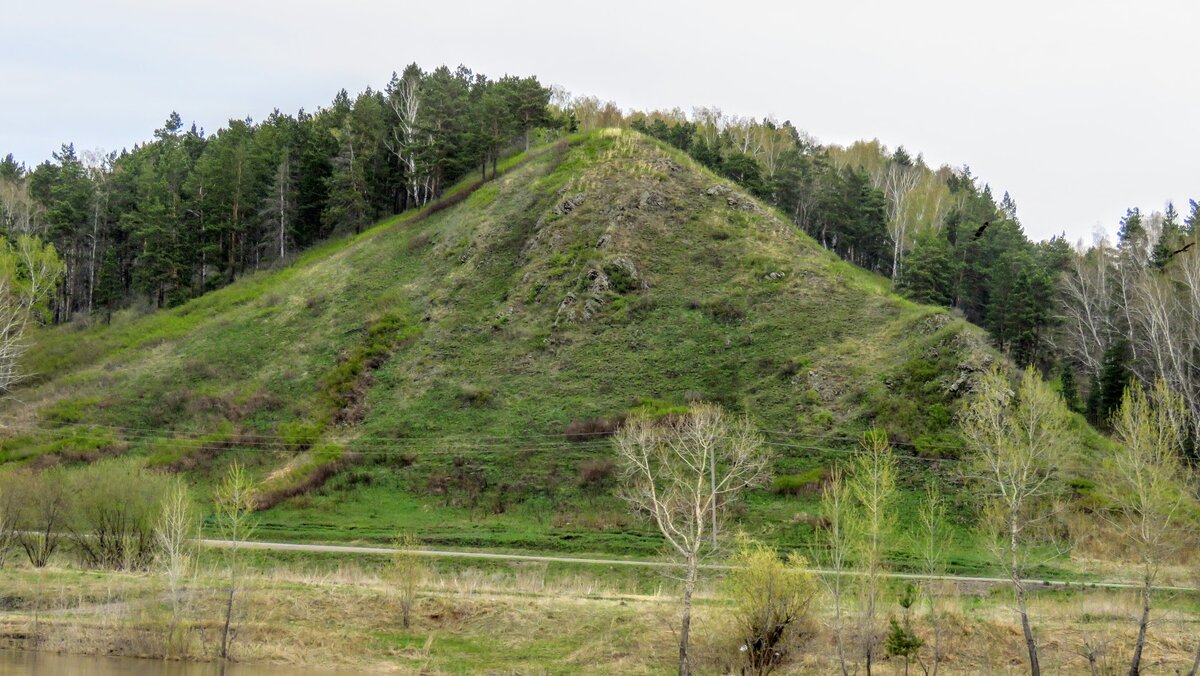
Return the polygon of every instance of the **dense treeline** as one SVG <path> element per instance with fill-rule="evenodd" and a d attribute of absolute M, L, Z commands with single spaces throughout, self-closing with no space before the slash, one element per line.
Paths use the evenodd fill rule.
<path fill-rule="evenodd" d="M 67 321 L 78 313 L 106 312 L 140 297 L 156 308 L 176 304 L 234 280 L 239 275 L 285 260 L 298 251 L 337 232 L 357 232 L 374 219 L 425 204 L 452 182 L 470 172 L 494 170 L 499 156 L 513 143 L 527 143 L 534 128 L 554 124 L 547 107 L 550 92 L 533 77 L 491 79 L 462 67 L 423 72 L 414 64 L 394 76 L 382 92 L 369 89 L 353 98 L 341 90 L 327 108 L 290 115 L 276 110 L 265 121 L 235 120 L 211 135 L 172 113 L 150 141 L 118 154 L 78 153 L 73 145 L 64 145 L 50 160 L 29 170 L 9 155 L 0 162 L 0 225 L 10 236 L 29 232 L 53 243 L 67 268 L 53 305 L 55 321 Z"/>

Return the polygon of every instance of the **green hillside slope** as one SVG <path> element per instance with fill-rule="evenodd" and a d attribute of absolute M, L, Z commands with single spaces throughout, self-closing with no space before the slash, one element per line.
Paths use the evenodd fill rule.
<path fill-rule="evenodd" d="M 461 204 L 421 218 L 395 218 L 357 237 L 316 248 L 286 269 L 258 274 L 176 309 L 140 317 L 118 316 L 110 326 L 58 328 L 40 334 L 30 360 L 36 374 L 0 412 L 9 423 L 0 447 L 0 461 L 45 466 L 126 454 L 190 477 L 200 486 L 234 458 L 248 463 L 262 480 L 263 538 L 384 539 L 404 528 L 435 544 L 639 553 L 654 552 L 659 539 L 614 496 L 611 451 L 603 432 L 634 407 L 662 409 L 705 398 L 751 416 L 777 453 L 775 487 L 754 493 L 739 518 L 742 526 L 790 546 L 808 541 L 822 470 L 854 447 L 854 437 L 869 426 L 886 428 L 904 457 L 906 490 L 915 495 L 927 476 L 952 476 L 940 461 L 959 452 L 954 418 L 972 375 L 994 360 L 979 330 L 939 309 L 916 305 L 891 294 L 887 281 L 841 262 L 762 205 L 680 154 L 638 134 L 606 130 L 545 150 L 474 192 Z"/>

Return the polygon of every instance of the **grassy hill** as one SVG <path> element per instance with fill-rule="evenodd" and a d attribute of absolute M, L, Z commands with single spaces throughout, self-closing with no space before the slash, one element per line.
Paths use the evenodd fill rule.
<path fill-rule="evenodd" d="M 890 293 L 888 281 L 842 262 L 755 200 L 674 150 L 632 132 L 605 131 L 578 137 L 509 162 L 514 167 L 452 208 L 389 219 L 364 234 L 313 249 L 286 268 L 256 274 L 181 307 L 142 316 L 126 312 L 107 325 L 61 327 L 38 334 L 30 360 L 36 374 L 0 412 L 10 423 L 0 444 L 0 461 L 11 464 L 76 464 L 125 455 L 166 470 L 183 472 L 203 490 L 228 462 L 240 458 L 262 479 L 262 538 L 383 540 L 407 528 L 430 544 L 645 554 L 658 550 L 659 538 L 615 497 L 608 432 L 617 418 L 640 406 L 662 411 L 702 398 L 751 415 L 776 451 L 776 486 L 753 494 L 738 519 L 742 526 L 784 546 L 804 546 L 811 537 L 821 472 L 853 448 L 855 437 L 871 425 L 887 429 L 902 456 L 906 494 L 915 496 L 930 477 L 946 479 L 960 443 L 953 423 L 971 376 L 995 359 L 980 330 L 935 308 L 916 305 Z M 961 545 L 957 564 L 972 569 L 971 547 Z"/>

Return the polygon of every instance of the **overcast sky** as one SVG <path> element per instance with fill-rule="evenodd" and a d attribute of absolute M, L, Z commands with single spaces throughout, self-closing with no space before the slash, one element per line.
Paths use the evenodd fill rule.
<path fill-rule="evenodd" d="M 671 2 L 610 0 L 603 2 L 258 2 L 247 0 L 196 2 L 4 0 L 0 23 L 0 154 L 10 152 L 32 166 L 69 140 L 81 149 L 119 149 L 148 138 L 173 109 L 211 131 L 232 117 L 263 119 L 275 106 L 287 112 L 326 105 L 338 89 L 382 88 L 393 71 L 414 60 L 425 67 L 463 64 L 492 76 L 536 74 L 543 82 L 641 109 L 714 105 L 731 114 L 787 119 L 828 144 L 873 137 L 924 154 L 929 164 L 967 165 L 998 194 L 1010 190 L 1027 231 L 1036 239 L 1062 232 L 1089 240 L 1097 227 L 1112 231 L 1127 206 L 1159 211 L 1171 199 L 1185 212 L 1188 198 L 1200 198 L 1200 2 L 1011 2 L 754 2 Z"/>

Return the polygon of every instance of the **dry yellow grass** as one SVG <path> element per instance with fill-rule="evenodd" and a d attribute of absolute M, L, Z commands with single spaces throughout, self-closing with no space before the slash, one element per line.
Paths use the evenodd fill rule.
<path fill-rule="evenodd" d="M 241 598 L 233 655 L 242 662 L 341 667 L 380 672 L 665 673 L 674 670 L 676 605 L 671 593 L 641 594 L 622 589 L 619 581 L 579 575 L 549 579 L 537 565 L 510 576 L 471 568 L 434 576 L 422 590 L 410 631 L 401 630 L 398 605 L 384 578 L 354 565 L 343 565 L 322 574 L 283 567 L 255 574 Z M 0 640 L 9 647 L 31 647 L 37 634 L 40 649 L 68 653 L 160 657 L 163 653 L 163 630 L 167 615 L 161 583 L 153 576 L 55 568 L 39 572 L 21 568 L 4 571 L 0 591 L 9 609 L 0 619 Z M 1090 591 L 1035 595 L 1031 607 L 1047 673 L 1087 673 L 1086 647 L 1094 648 L 1103 674 L 1123 667 L 1133 638 L 1136 600 L 1129 592 Z M 1003 674 L 1024 672 L 1023 640 L 1004 596 L 979 589 L 960 591 L 949 584 L 941 597 L 945 626 L 943 674 Z M 1168 598 L 1155 618 L 1146 652 L 1147 673 L 1171 673 L 1190 664 L 1198 619 L 1194 599 Z M 737 646 L 728 629 L 726 611 L 709 588 L 699 599 L 695 651 L 704 673 L 726 672 L 736 660 Z M 208 571 L 197 576 L 190 608 L 189 655 L 196 660 L 214 659 L 220 617 L 218 571 Z M 783 673 L 820 674 L 836 671 L 834 643 L 825 616 L 816 617 L 810 638 Z M 930 630 L 926 611 L 914 610 L 913 624 L 928 643 L 922 658 L 929 662 Z M 877 665 L 884 674 L 903 668 L 895 660 Z"/>

